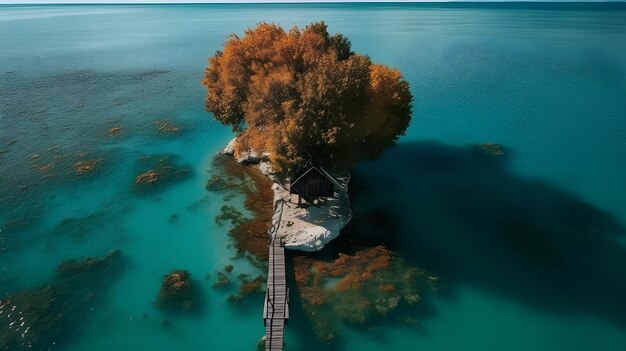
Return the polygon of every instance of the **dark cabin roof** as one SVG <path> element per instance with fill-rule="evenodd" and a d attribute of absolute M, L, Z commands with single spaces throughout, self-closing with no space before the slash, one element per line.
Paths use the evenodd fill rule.
<path fill-rule="evenodd" d="M 290 186 L 290 193 L 295 193 L 306 198 L 330 197 L 334 196 L 334 185 L 341 186 L 330 174 L 321 168 L 311 167 L 292 182 Z"/>

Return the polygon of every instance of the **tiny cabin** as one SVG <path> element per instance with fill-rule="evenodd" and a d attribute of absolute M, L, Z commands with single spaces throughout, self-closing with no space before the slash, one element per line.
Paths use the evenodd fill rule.
<path fill-rule="evenodd" d="M 311 167 L 293 181 L 290 186 L 290 193 L 299 195 L 298 202 L 300 205 L 302 197 L 303 198 L 308 201 L 312 201 L 318 198 L 325 197 L 332 197 L 334 194 L 334 187 L 337 182 L 333 177 L 321 168 Z"/>

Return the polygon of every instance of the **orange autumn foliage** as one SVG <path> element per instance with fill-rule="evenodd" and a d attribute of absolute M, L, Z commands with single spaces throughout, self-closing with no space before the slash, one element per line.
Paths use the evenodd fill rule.
<path fill-rule="evenodd" d="M 280 175 L 290 175 L 303 163 L 314 161 L 335 172 L 347 170 L 363 159 L 376 157 L 404 133 L 411 119 L 411 97 L 409 86 L 399 70 L 372 63 L 368 56 L 352 53 L 350 41 L 341 34 L 329 35 L 326 24 L 321 22 L 309 25 L 302 29 L 295 27 L 287 31 L 275 24 L 263 23 L 252 29 L 247 29 L 242 37 L 232 34 L 226 42 L 223 49 L 211 57 L 202 82 L 207 87 L 206 110 L 213 113 L 214 118 L 238 133 L 238 144 L 235 149 L 239 153 L 251 150 L 270 153 L 274 168 Z"/>

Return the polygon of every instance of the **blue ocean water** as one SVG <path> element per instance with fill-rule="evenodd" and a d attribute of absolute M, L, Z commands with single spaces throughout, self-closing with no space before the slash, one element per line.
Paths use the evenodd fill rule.
<path fill-rule="evenodd" d="M 444 293 L 424 298 L 416 327 L 390 321 L 374 331 L 346 326 L 339 341 L 331 346 L 319 345 L 305 318 L 294 313 L 286 337 L 288 349 L 386 350 L 621 350 L 626 347 L 624 226 L 626 219 L 626 10 L 622 5 L 473 5 L 349 5 L 0 6 L 0 269 L 1 297 L 55 281 L 54 268 L 60 260 L 101 255 L 119 248 L 125 261 L 89 306 L 83 323 L 72 323 L 48 343 L 52 349 L 97 350 L 148 348 L 153 350 L 252 349 L 263 332 L 261 295 L 243 308 L 230 306 L 225 300 L 232 291 L 211 288 L 216 271 L 232 263 L 236 274 L 257 272 L 246 259 L 236 259 L 225 227 L 213 221 L 225 203 L 224 196 L 205 191 L 213 156 L 233 135 L 204 112 L 204 89 L 199 83 L 208 57 L 218 50 L 229 32 L 239 33 L 260 21 L 276 22 L 287 27 L 325 20 L 331 32 L 341 32 L 351 39 L 354 50 L 403 71 L 415 96 L 413 121 L 406 136 L 382 160 L 364 163 L 354 174 L 366 192 L 354 199 L 355 213 L 398 208 L 388 239 L 393 248 L 441 277 Z M 201 293 L 202 309 L 194 315 L 170 315 L 153 306 L 163 275 L 177 268 L 188 269 Z M 139 194 L 132 186 L 145 157 L 172 158 L 179 167 L 190 167 L 190 176 L 155 193 Z M 503 144 L 506 157 L 499 161 L 483 158 L 467 145 L 487 142 Z M 72 165 L 84 159 L 99 161 L 95 174 L 77 176 Z M 179 134 L 160 133 L 154 123 L 162 119 L 183 128 Z M 241 209 L 244 201 L 240 196 L 229 203 Z M 117 135 L 108 132 L 113 127 L 123 128 Z"/>

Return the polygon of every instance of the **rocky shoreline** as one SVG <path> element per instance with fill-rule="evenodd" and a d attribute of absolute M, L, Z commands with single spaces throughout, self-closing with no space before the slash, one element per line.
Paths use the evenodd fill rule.
<path fill-rule="evenodd" d="M 301 207 L 297 207 L 297 195 L 293 195 L 281 184 L 272 172 L 268 153 L 259 154 L 252 150 L 243 154 L 236 155 L 234 145 L 237 138 L 233 138 L 220 153 L 234 157 L 236 162 L 242 165 L 257 165 L 260 171 L 273 182 L 271 188 L 274 194 L 273 202 L 274 214 L 272 218 L 272 228 L 280 227 L 280 237 L 285 243 L 285 247 L 289 249 L 310 252 L 319 251 L 328 243 L 337 237 L 342 229 L 347 225 L 352 218 L 352 214 L 348 192 L 348 186 L 350 179 L 350 175 L 346 174 L 336 178 L 338 184 L 335 188 L 335 195 L 330 198 L 321 199 L 315 204 L 308 204 Z"/>

